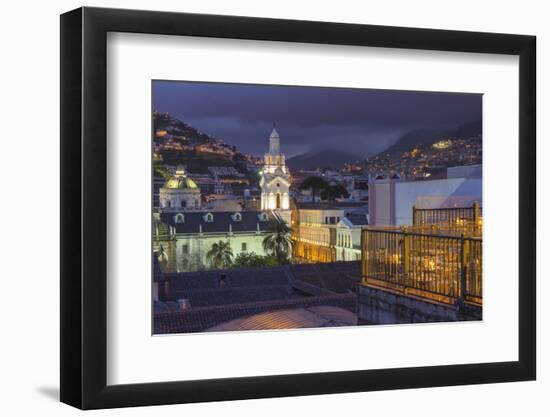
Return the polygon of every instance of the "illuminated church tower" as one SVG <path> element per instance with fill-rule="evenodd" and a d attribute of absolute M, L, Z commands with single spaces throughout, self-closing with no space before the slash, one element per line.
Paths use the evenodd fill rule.
<path fill-rule="evenodd" d="M 261 210 L 276 210 L 286 220 L 289 208 L 289 198 L 290 174 L 285 164 L 285 155 L 281 152 L 280 143 L 280 137 L 274 127 L 269 139 L 269 150 L 264 156 L 264 166 L 261 172 L 260 186 L 261 188 Z"/>

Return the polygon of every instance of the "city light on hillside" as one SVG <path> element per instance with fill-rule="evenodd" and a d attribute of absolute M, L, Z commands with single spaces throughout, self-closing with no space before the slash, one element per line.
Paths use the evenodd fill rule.
<path fill-rule="evenodd" d="M 452 144 L 452 140 L 448 139 L 444 140 L 442 140 L 435 143 L 432 146 L 437 149 L 445 149 L 449 148 Z"/>

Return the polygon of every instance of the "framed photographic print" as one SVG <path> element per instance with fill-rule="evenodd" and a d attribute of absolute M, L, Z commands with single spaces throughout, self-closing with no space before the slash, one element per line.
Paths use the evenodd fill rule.
<path fill-rule="evenodd" d="M 535 38 L 530 36 L 113 9 L 83 8 L 61 15 L 61 228 L 61 401 L 85 409 L 533 380 L 536 374 L 535 259 Z"/>

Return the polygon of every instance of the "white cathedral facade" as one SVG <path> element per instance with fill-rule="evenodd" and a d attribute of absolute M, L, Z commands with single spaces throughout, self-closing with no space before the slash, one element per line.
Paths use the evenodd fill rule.
<path fill-rule="evenodd" d="M 272 210 L 278 212 L 286 221 L 289 216 L 290 204 L 289 196 L 290 180 L 290 174 L 285 162 L 285 155 L 281 152 L 280 137 L 274 127 L 269 139 L 269 150 L 264 156 L 264 166 L 261 172 L 260 186 L 261 188 L 261 210 Z"/>

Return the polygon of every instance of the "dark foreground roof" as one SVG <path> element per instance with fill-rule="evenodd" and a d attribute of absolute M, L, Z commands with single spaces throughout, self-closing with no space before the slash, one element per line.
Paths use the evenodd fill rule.
<path fill-rule="evenodd" d="M 293 309 L 309 309 L 316 306 L 328 306 L 339 307 L 355 314 L 356 300 L 355 287 L 361 276 L 361 266 L 358 262 L 340 262 L 316 264 L 298 264 L 265 268 L 258 268 L 194 272 L 190 273 L 168 273 L 164 276 L 170 281 L 168 301 L 164 304 L 155 305 L 154 323 L 155 333 L 181 333 L 200 332 L 229 321 L 262 313 Z M 191 308 L 185 310 L 178 310 L 177 299 L 187 299 Z"/>
<path fill-rule="evenodd" d="M 216 307 L 205 307 L 193 308 L 187 311 L 176 311 L 154 312 L 154 334 L 183 333 L 201 332 L 213 327 L 242 317 L 246 317 L 261 313 L 300 308 L 308 308 L 316 306 L 330 306 L 339 307 L 354 313 L 357 301 L 355 294 L 339 294 L 310 297 L 302 299 L 296 299 L 276 300 L 227 305 Z"/>
<path fill-rule="evenodd" d="M 233 331 L 254 330 L 277 329 L 300 328 L 311 328 L 330 327 L 351 326 L 357 324 L 357 315 L 350 311 L 340 307 L 328 306 L 313 306 L 313 307 L 267 312 L 226 322 L 208 329 L 205 331 Z"/>

